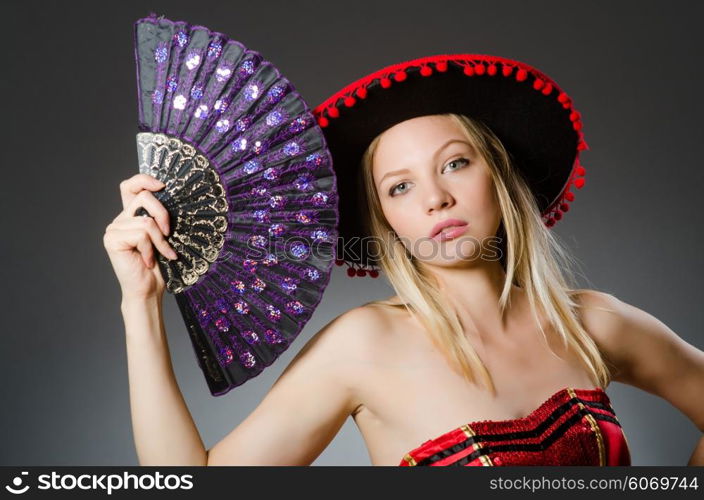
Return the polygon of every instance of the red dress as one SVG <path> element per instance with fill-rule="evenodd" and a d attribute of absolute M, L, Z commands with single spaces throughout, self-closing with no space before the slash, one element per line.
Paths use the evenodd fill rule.
<path fill-rule="evenodd" d="M 558 391 L 527 416 L 522 418 L 496 421 L 487 420 L 468 423 L 425 442 L 405 455 L 399 465 L 403 466 L 418 465 L 442 466 L 447 465 L 487 466 L 558 465 L 586 465 L 595 466 L 630 465 L 630 454 L 628 443 L 606 393 L 602 388 L 584 389 L 567 387 Z"/>

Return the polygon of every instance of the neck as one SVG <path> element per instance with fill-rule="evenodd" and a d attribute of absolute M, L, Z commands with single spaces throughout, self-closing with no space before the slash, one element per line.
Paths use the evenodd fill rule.
<path fill-rule="evenodd" d="M 506 332 L 508 328 L 510 306 L 508 306 L 504 314 L 500 312 L 499 301 L 506 277 L 505 273 L 499 261 L 483 261 L 479 260 L 466 267 L 433 267 L 428 270 L 437 280 L 440 291 L 446 299 L 457 311 L 467 334 L 481 335 L 486 334 L 494 335 Z M 509 304 L 514 306 L 521 289 L 512 284 Z"/>

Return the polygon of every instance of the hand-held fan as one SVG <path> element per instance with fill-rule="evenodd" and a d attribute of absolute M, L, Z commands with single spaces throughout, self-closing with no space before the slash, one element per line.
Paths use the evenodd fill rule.
<path fill-rule="evenodd" d="M 324 136 L 304 100 L 271 63 L 224 34 L 151 14 L 134 24 L 139 113 L 137 141 L 139 171 L 161 180 L 166 186 L 154 194 L 169 212 L 171 232 L 166 238 L 179 257 L 171 262 L 155 251 L 167 291 L 175 297 L 212 396 L 218 396 L 256 376 L 290 346 L 310 318 L 329 282 L 338 232 L 336 181 Z M 143 207 L 134 215 L 149 215 Z"/>

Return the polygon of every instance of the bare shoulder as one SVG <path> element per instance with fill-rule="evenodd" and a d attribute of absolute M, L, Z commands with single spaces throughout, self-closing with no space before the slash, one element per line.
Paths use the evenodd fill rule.
<path fill-rule="evenodd" d="M 651 314 L 608 293 L 591 290 L 582 290 L 578 295 L 583 325 L 605 356 L 617 366 L 613 379 L 636 387 L 667 400 L 686 414 L 700 429 L 704 430 L 704 400 L 700 396 L 704 391 L 704 352 L 682 338 L 662 321 Z"/>

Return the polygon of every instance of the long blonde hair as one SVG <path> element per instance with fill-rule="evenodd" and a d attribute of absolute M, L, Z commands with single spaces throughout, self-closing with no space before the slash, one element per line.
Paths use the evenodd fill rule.
<path fill-rule="evenodd" d="M 456 121 L 489 167 L 501 213 L 501 222 L 497 235 L 500 239 L 501 264 L 506 276 L 499 303 L 502 316 L 510 305 L 511 287 L 515 284 L 525 290 L 534 317 L 547 343 L 547 337 L 537 312 L 542 310 L 548 323 L 559 333 L 564 345 L 573 348 L 598 386 L 607 387 L 612 375 L 594 341 L 581 324 L 575 308 L 583 307 L 574 297 L 583 290 L 570 287 L 576 274 L 572 266 L 575 262 L 550 229 L 545 226 L 530 188 L 518 170 L 514 168 L 509 154 L 494 133 L 481 122 L 462 115 L 448 113 L 443 115 Z M 456 311 L 447 305 L 436 279 L 422 268 L 397 236 L 384 216 L 372 174 L 372 160 L 380 138 L 380 134 L 371 143 L 362 158 L 362 177 L 360 185 L 362 205 L 367 207 L 364 223 L 367 235 L 371 236 L 371 248 L 378 264 L 403 303 L 399 305 L 387 300 L 372 301 L 367 304 L 405 307 L 425 328 L 431 340 L 450 362 L 451 367 L 471 382 L 481 381 L 493 393 L 495 387 L 488 371 L 465 335 Z"/>

